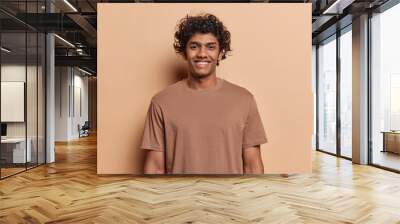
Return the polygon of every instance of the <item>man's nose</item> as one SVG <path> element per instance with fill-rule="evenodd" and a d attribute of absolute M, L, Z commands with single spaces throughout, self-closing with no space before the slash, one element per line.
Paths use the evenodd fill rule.
<path fill-rule="evenodd" d="M 200 47 L 197 55 L 199 57 L 206 57 L 207 56 L 205 47 Z"/>

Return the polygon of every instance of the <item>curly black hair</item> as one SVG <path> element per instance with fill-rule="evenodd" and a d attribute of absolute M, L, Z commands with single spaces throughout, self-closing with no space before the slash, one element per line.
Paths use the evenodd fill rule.
<path fill-rule="evenodd" d="M 205 14 L 203 15 L 191 16 L 187 15 L 187 16 L 180 20 L 179 24 L 177 25 L 177 29 L 174 35 L 175 40 L 173 45 L 176 53 L 180 54 L 186 57 L 186 46 L 188 42 L 193 35 L 197 33 L 203 33 L 201 34 L 211 33 L 217 38 L 220 48 L 220 52 L 222 52 L 222 59 L 225 59 L 228 52 L 232 51 L 230 45 L 231 42 L 230 33 L 220 20 L 215 16 L 211 14 Z"/>

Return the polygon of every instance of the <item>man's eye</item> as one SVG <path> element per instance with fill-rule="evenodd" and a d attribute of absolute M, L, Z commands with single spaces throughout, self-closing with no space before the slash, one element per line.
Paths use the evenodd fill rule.
<path fill-rule="evenodd" d="M 194 49 L 198 47 L 195 45 L 191 45 L 190 48 L 193 49 Z"/>

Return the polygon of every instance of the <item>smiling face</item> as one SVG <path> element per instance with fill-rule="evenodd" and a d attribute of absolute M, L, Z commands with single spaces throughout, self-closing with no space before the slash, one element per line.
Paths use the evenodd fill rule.
<path fill-rule="evenodd" d="M 220 47 L 217 38 L 213 34 L 209 33 L 204 34 L 200 33 L 195 33 L 189 40 L 186 46 L 186 59 L 188 63 L 189 67 L 189 71 L 191 75 L 195 78 L 203 78 L 207 77 L 211 75 L 216 75 L 216 67 L 219 60 L 221 60 L 222 55 L 220 51 Z"/>

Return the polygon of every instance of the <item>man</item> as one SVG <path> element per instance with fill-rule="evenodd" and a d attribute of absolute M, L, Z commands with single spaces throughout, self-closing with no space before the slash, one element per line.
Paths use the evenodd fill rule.
<path fill-rule="evenodd" d="M 162 174 L 166 173 L 179 174 L 241 174 L 245 173 L 262 174 L 264 170 L 259 145 L 267 142 L 264 130 L 253 95 L 245 89 L 220 78 L 216 74 L 216 68 L 221 60 L 225 59 L 226 55 L 230 50 L 230 33 L 218 18 L 210 14 L 197 16 L 188 16 L 181 21 L 176 30 L 174 49 L 186 59 L 188 67 L 188 77 L 168 87 L 153 97 L 147 115 L 141 148 L 147 150 L 147 154 L 144 169 L 145 174 Z"/>

